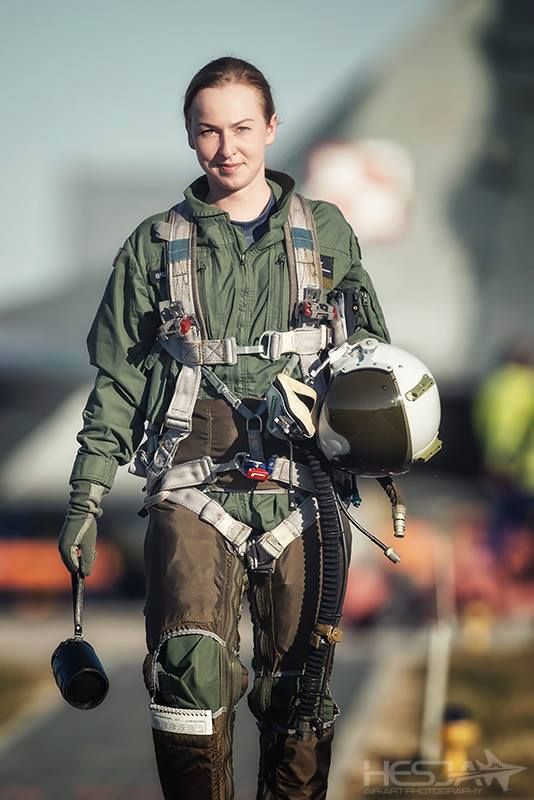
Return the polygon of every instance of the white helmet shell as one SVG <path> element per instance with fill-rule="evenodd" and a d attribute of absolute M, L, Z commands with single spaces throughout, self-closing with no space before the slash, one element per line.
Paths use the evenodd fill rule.
<path fill-rule="evenodd" d="M 375 477 L 406 472 L 414 461 L 428 459 L 440 449 L 441 443 L 438 438 L 440 418 L 440 400 L 435 380 L 430 371 L 417 357 L 397 347 L 369 338 L 353 345 L 346 343 L 330 352 L 331 380 L 319 415 L 318 434 L 319 446 L 328 459 L 360 475 Z"/>

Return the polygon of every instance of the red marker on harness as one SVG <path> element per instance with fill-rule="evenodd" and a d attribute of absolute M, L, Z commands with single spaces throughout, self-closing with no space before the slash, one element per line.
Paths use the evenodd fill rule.
<path fill-rule="evenodd" d="M 252 467 L 245 471 L 245 477 L 246 477 L 252 480 L 261 481 L 266 481 L 269 477 L 269 472 L 267 469 L 260 467 Z"/>
<path fill-rule="evenodd" d="M 266 481 L 271 475 L 274 464 L 274 459 L 270 458 L 267 462 L 258 462 L 249 458 L 244 460 L 240 468 L 243 475 L 249 479 L 259 481 Z"/>
<path fill-rule="evenodd" d="M 181 319 L 179 326 L 180 335 L 185 336 L 189 332 L 192 326 L 193 322 L 192 318 L 190 316 L 186 316 Z"/>

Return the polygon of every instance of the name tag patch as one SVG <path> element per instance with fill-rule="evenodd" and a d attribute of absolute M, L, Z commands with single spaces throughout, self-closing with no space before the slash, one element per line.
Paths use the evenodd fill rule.
<path fill-rule="evenodd" d="M 331 279 L 333 278 L 334 262 L 334 258 L 331 256 L 321 255 L 320 258 L 323 277 Z"/>

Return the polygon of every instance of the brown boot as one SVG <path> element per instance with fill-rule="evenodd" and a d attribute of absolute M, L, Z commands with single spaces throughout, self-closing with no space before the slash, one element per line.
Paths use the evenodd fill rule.
<path fill-rule="evenodd" d="M 222 714 L 213 720 L 214 732 L 210 735 L 201 735 L 181 734 L 152 729 L 157 766 L 162 789 L 165 800 L 233 800 L 234 795 L 231 764 L 231 750 L 229 738 L 229 725 L 226 714 Z"/>
<path fill-rule="evenodd" d="M 260 739 L 261 756 L 259 782 L 257 800 L 322 800 L 326 797 L 328 776 L 330 766 L 333 725 L 326 729 L 319 740 L 314 734 L 310 739 L 300 739 L 293 735 L 263 730 Z"/>

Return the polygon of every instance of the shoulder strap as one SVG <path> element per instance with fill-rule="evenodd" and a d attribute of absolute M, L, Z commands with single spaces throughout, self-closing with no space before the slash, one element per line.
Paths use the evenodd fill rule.
<path fill-rule="evenodd" d="M 185 315 L 194 315 L 198 323 L 202 339 L 207 337 L 206 326 L 201 307 L 196 276 L 196 225 L 192 218 L 186 200 L 169 209 L 166 223 L 158 223 L 154 225 L 154 234 L 165 242 L 167 259 L 167 284 L 168 296 L 171 304 L 181 306 Z"/>
<path fill-rule="evenodd" d="M 316 228 L 312 213 L 308 203 L 305 198 L 295 192 L 291 198 L 288 220 L 284 227 L 286 247 L 289 268 L 290 286 L 290 305 L 292 318 L 298 303 L 302 302 L 306 289 L 312 288 L 320 291 L 323 287 L 321 263 Z"/>

